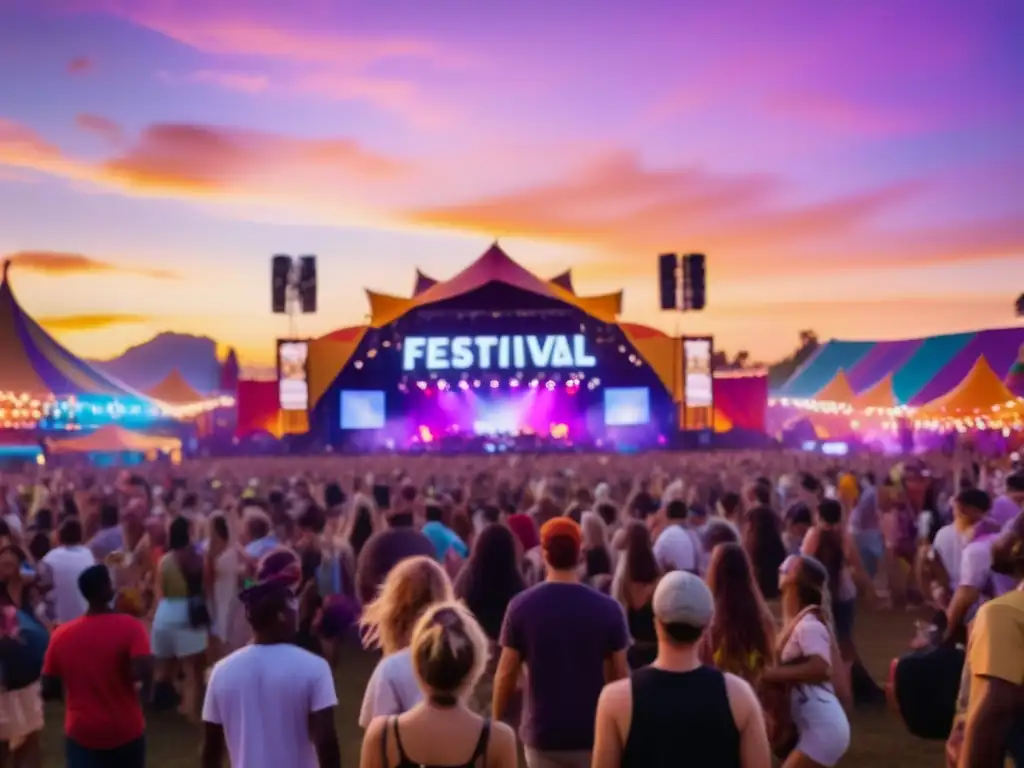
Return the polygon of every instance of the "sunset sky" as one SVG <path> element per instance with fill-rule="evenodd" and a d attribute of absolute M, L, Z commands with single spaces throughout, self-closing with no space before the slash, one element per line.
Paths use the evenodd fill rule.
<path fill-rule="evenodd" d="M 276 252 L 319 255 L 321 312 L 299 322 L 304 336 L 362 322 L 367 309 L 363 288 L 408 295 L 416 267 L 439 279 L 454 275 L 498 237 L 509 254 L 546 278 L 572 266 L 580 294 L 625 288 L 625 318 L 674 330 L 676 318 L 657 312 L 656 254 L 668 250 L 708 253 L 709 308 L 680 329 L 716 335 L 718 345 L 769 360 L 792 350 L 799 329 L 815 328 L 822 337 L 888 338 L 1013 325 L 1012 302 L 1024 289 L 1024 8 L 1020 0 L 783 0 L 522 2 L 453 0 L 0 0 L 0 254 L 16 259 L 12 277 L 21 303 L 74 352 L 108 358 L 164 329 L 206 335 L 238 348 L 244 364 L 267 365 L 288 322 L 269 312 L 269 258 Z"/>

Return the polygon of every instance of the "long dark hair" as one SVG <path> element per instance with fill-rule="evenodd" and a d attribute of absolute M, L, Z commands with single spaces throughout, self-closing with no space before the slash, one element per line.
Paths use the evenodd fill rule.
<path fill-rule="evenodd" d="M 526 588 L 518 565 L 515 538 L 510 529 L 503 524 L 490 524 L 483 529 L 477 538 L 466 564 L 456 579 L 454 590 L 457 597 L 465 602 L 489 638 L 495 640 L 499 637 L 507 606 L 512 599 Z"/>
<path fill-rule="evenodd" d="M 787 553 L 781 537 L 779 518 L 770 507 L 760 506 L 746 512 L 743 536 L 743 546 L 753 566 L 758 586 L 765 599 L 772 599 L 778 596 L 778 570 L 785 559 Z"/>
<path fill-rule="evenodd" d="M 757 669 L 748 663 L 755 655 L 759 665 L 766 665 L 772 662 L 775 637 L 774 621 L 754 578 L 753 569 L 746 553 L 739 544 L 725 543 L 717 546 L 713 552 L 707 575 L 707 583 L 714 597 L 714 617 L 705 635 L 705 660 L 727 670 L 747 677 Z"/>
<path fill-rule="evenodd" d="M 846 564 L 843 534 L 838 528 L 842 521 L 842 507 L 838 501 L 831 499 L 824 499 L 818 506 L 818 520 L 823 525 L 818 525 L 818 541 L 814 551 L 808 553 L 824 566 L 828 576 L 828 584 L 832 601 L 836 602 L 842 572 Z"/>
<path fill-rule="evenodd" d="M 629 522 L 625 529 L 625 539 L 626 577 L 630 583 L 639 584 L 650 584 L 658 580 L 661 574 L 653 551 L 650 533 L 646 525 L 635 520 Z"/>

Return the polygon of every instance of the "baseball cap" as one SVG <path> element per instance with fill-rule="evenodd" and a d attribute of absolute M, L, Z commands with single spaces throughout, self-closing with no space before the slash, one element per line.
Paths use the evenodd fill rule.
<path fill-rule="evenodd" d="M 541 546 L 547 548 L 552 540 L 559 538 L 570 538 L 578 547 L 582 540 L 582 534 L 580 526 L 573 520 L 568 517 L 556 517 L 547 521 L 541 528 L 540 532 Z"/>
<path fill-rule="evenodd" d="M 653 612 L 658 621 L 664 624 L 679 624 L 703 629 L 711 622 L 714 611 L 714 602 L 710 590 L 704 581 L 694 574 L 683 571 L 673 571 L 663 577 L 655 590 L 652 602 Z"/>

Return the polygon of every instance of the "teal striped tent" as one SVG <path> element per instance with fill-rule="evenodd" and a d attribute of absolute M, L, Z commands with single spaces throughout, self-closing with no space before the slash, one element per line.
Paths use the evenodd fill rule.
<path fill-rule="evenodd" d="M 773 396 L 778 398 L 815 399 L 841 374 L 857 397 L 887 380 L 885 386 L 890 386 L 897 405 L 919 406 L 934 401 L 956 388 L 968 375 L 980 358 L 984 358 L 998 376 L 1019 395 L 1024 395 L 1017 387 L 1024 387 L 1018 370 L 1024 363 L 1024 326 L 895 341 L 852 341 L 832 340 L 822 345 Z"/>

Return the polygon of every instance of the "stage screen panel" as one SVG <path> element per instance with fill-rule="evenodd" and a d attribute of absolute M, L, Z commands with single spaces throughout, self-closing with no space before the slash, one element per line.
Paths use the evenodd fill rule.
<path fill-rule="evenodd" d="M 649 424 L 650 419 L 650 390 L 645 387 L 627 387 L 623 388 L 609 387 L 604 389 L 604 413 L 606 426 L 636 426 Z"/>
<path fill-rule="evenodd" d="M 309 406 L 309 396 L 307 376 L 308 342 L 303 340 L 279 340 L 277 359 L 279 394 L 279 405 L 282 411 L 307 411 Z"/>
<path fill-rule="evenodd" d="M 380 429 L 384 427 L 386 422 L 386 399 L 385 392 L 381 390 L 341 390 L 340 395 L 340 425 L 343 430 L 365 430 Z"/>
<path fill-rule="evenodd" d="M 714 413 L 713 396 L 713 339 L 706 338 L 684 338 L 683 343 L 684 382 L 683 413 L 682 429 L 687 430 L 704 430 L 713 428 Z"/>

